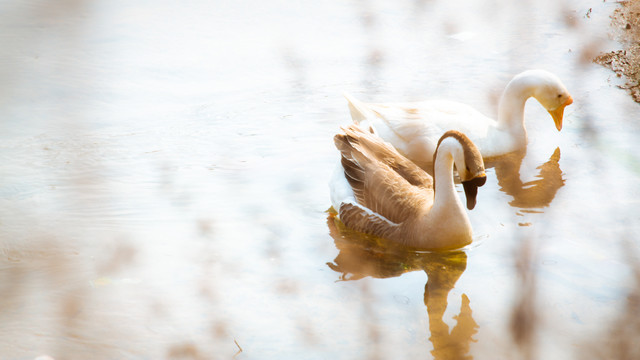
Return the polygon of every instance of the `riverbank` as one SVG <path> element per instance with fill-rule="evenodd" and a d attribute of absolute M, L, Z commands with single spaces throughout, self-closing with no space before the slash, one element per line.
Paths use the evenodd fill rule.
<path fill-rule="evenodd" d="M 624 49 L 601 54 L 595 58 L 594 62 L 611 69 L 620 77 L 624 76 L 627 81 L 622 87 L 628 91 L 636 102 L 640 102 L 640 0 L 622 1 L 620 7 L 613 12 L 612 17 L 612 26 L 615 30 L 614 36 L 622 43 Z"/>

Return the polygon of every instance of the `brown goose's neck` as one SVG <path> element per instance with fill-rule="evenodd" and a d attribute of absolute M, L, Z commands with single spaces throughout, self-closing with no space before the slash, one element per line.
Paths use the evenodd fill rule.
<path fill-rule="evenodd" d="M 437 209 L 459 201 L 455 188 L 453 173 L 454 153 L 463 151 L 460 144 L 454 137 L 448 137 L 441 140 L 434 156 L 434 203 L 432 211 L 437 211 Z"/>

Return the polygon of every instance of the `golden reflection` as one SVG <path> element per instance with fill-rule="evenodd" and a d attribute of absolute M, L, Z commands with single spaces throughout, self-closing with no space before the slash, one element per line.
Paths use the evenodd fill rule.
<path fill-rule="evenodd" d="M 487 167 L 494 167 L 499 186 L 503 192 L 513 197 L 509 205 L 520 208 L 539 208 L 549 206 L 558 191 L 565 183 L 562 171 L 559 166 L 560 154 L 560 148 L 556 149 L 547 162 L 537 167 L 540 170 L 535 180 L 523 183 L 520 177 L 520 168 L 526 153 L 525 151 L 514 152 L 485 162 Z"/>
<path fill-rule="evenodd" d="M 429 320 L 430 340 L 434 348 L 431 353 L 437 360 L 472 359 L 469 350 L 473 335 L 477 332 L 478 325 L 473 319 L 469 298 L 463 293 L 460 313 L 454 317 L 456 324 L 451 331 L 443 319 L 448 303 L 448 295 L 466 268 L 467 254 L 461 250 L 442 252 L 419 252 L 383 239 L 349 230 L 336 217 L 332 211 L 327 218 L 330 233 L 339 252 L 333 262 L 326 264 L 333 270 L 341 274 L 340 279 L 345 281 L 356 280 L 369 276 L 376 278 L 386 278 L 399 276 L 407 272 L 423 270 L 427 273 L 428 280 L 425 286 L 424 298 Z"/>

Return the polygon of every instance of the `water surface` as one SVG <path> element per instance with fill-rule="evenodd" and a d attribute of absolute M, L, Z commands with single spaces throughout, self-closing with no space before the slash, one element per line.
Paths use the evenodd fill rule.
<path fill-rule="evenodd" d="M 0 4 L 0 80 L 0 359 L 31 359 L 41 355 L 67 359 L 221 358 L 254 359 L 374 359 L 457 358 L 465 354 L 477 359 L 511 359 L 519 353 L 510 327 L 514 306 L 530 300 L 536 310 L 535 355 L 540 358 L 581 358 L 583 351 L 606 338 L 607 327 L 622 310 L 632 285 L 627 254 L 637 254 L 639 159 L 637 155 L 640 109 L 618 85 L 624 81 L 588 60 L 592 54 L 619 46 L 609 39 L 609 15 L 617 5 L 602 1 L 526 2 L 519 6 L 502 0 L 476 6 L 446 1 L 343 1 L 321 2 L 192 1 L 185 3 L 69 0 L 55 5 L 38 1 Z M 405 101 L 436 97 L 455 98 L 493 115 L 503 86 L 518 72 L 532 67 L 550 69 L 564 81 L 576 102 L 565 110 L 565 128 L 558 134 L 548 113 L 532 99 L 525 111 L 530 141 L 527 153 L 491 167 L 471 215 L 475 242 L 463 250 L 445 254 L 383 250 L 369 238 L 340 235 L 327 211 L 330 205 L 327 183 L 338 155 L 331 137 L 350 120 L 343 90 L 367 101 Z"/>

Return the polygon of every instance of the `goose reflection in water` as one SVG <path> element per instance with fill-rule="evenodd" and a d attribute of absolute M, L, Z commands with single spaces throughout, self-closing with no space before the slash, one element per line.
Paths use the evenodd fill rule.
<path fill-rule="evenodd" d="M 559 166 L 560 154 L 560 149 L 556 148 L 548 161 L 537 167 L 539 172 L 535 181 L 523 182 L 520 177 L 520 169 L 527 151 L 519 151 L 507 154 L 498 158 L 491 159 L 485 162 L 487 168 L 491 167 L 495 168 L 496 177 L 501 190 L 514 198 L 509 204 L 514 207 L 523 208 L 540 208 L 549 206 L 559 189 L 564 186 L 565 182 L 562 171 Z"/>
<path fill-rule="evenodd" d="M 376 278 L 387 278 L 399 276 L 407 272 L 424 270 L 428 277 L 424 294 L 424 302 L 427 308 L 429 323 L 430 340 L 434 348 L 431 353 L 436 360 L 472 359 L 469 350 L 473 335 L 477 333 L 478 324 L 473 319 L 468 297 L 463 293 L 459 315 L 454 317 L 456 324 L 451 331 L 443 319 L 448 303 L 448 295 L 466 268 L 467 254 L 461 250 L 442 252 L 420 252 L 408 249 L 395 243 L 347 229 L 331 211 L 326 221 L 339 253 L 333 262 L 326 264 L 333 270 L 341 274 L 340 279 L 344 281 L 357 280 L 369 276 Z"/>

